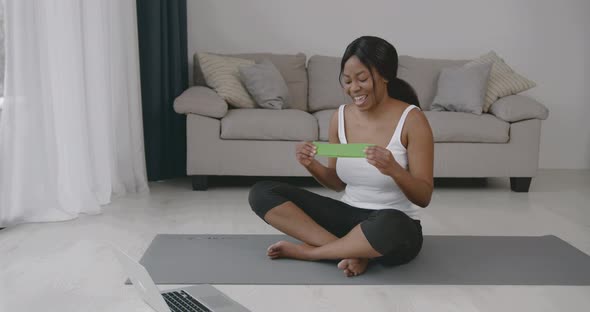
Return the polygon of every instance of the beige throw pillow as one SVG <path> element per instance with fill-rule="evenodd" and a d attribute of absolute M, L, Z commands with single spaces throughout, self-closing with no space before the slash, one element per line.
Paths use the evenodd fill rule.
<path fill-rule="evenodd" d="M 479 64 L 493 62 L 493 64 L 488 83 L 483 112 L 488 112 L 491 105 L 498 99 L 509 95 L 513 95 L 530 89 L 536 86 L 536 83 L 520 75 L 512 70 L 494 51 L 490 51 L 490 52 L 464 65 L 467 67 Z"/>
<path fill-rule="evenodd" d="M 240 79 L 239 67 L 245 65 L 254 65 L 255 61 L 238 58 L 218 55 L 207 53 L 197 53 L 202 71 L 207 84 L 211 87 L 229 104 L 238 108 L 254 108 L 256 105 L 254 100 L 245 88 Z"/>

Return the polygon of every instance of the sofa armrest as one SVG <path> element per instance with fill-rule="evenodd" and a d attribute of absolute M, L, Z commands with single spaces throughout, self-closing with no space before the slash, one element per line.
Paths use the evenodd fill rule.
<path fill-rule="evenodd" d="M 194 86 L 186 90 L 174 100 L 174 110 L 180 114 L 187 114 L 191 113 L 214 118 L 223 118 L 227 113 L 228 109 L 228 105 L 223 98 L 222 98 L 212 89 L 202 86 Z"/>
<path fill-rule="evenodd" d="M 548 116 L 548 110 L 544 105 L 529 97 L 520 95 L 511 95 L 502 98 L 493 103 L 490 108 L 490 113 L 507 122 L 515 122 L 528 119 L 536 119 L 545 120 Z"/>

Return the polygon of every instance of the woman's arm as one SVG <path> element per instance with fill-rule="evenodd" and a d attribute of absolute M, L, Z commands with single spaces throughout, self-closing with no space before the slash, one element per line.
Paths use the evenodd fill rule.
<path fill-rule="evenodd" d="M 433 161 L 434 147 L 432 131 L 427 119 L 421 111 L 414 110 L 409 113 L 405 124 L 408 138 L 407 142 L 408 171 L 396 162 L 390 151 L 384 148 L 375 146 L 367 148 L 367 160 L 384 174 L 392 177 L 398 186 L 409 200 L 413 203 L 423 208 L 428 206 L 430 202 L 433 190 Z"/>
<path fill-rule="evenodd" d="M 318 161 L 314 159 L 306 168 L 319 183 L 328 188 L 339 192 L 345 189 L 346 184 L 339 178 L 336 172 L 336 164 L 337 158 L 328 158 L 328 167 L 324 166 Z M 332 116 L 329 127 L 329 143 L 340 143 L 338 136 L 338 110 Z"/>
<path fill-rule="evenodd" d="M 412 110 L 408 116 L 406 121 L 408 138 L 407 143 L 408 171 L 400 166 L 392 172 L 391 176 L 409 200 L 420 207 L 427 207 L 430 203 L 433 190 L 433 171 L 434 149 L 433 136 L 432 131 L 427 119 L 422 111 L 416 110 Z"/>

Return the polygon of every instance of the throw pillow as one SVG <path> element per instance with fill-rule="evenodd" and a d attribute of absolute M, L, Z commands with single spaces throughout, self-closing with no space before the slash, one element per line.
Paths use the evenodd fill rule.
<path fill-rule="evenodd" d="M 439 76 L 437 92 L 431 106 L 431 111 L 446 111 L 465 112 L 480 115 L 482 114 L 488 82 L 492 65 L 492 63 L 484 63 L 468 67 L 463 66 L 459 67 L 443 68 Z"/>
<path fill-rule="evenodd" d="M 289 91 L 286 82 L 279 71 L 271 61 L 267 60 L 263 60 L 262 62 L 252 65 L 240 66 L 239 69 L 241 80 L 250 94 L 254 99 L 258 106 L 271 109 L 281 109 L 286 108 L 288 103 Z"/>
<path fill-rule="evenodd" d="M 239 75 L 239 66 L 246 65 L 252 65 L 256 62 L 249 60 L 206 53 L 198 53 L 199 62 L 207 84 L 212 88 L 229 104 L 238 108 L 253 108 L 256 106 L 254 101 L 242 84 Z"/>
<path fill-rule="evenodd" d="M 511 95 L 494 102 L 490 109 L 490 113 L 503 120 L 509 122 L 516 122 L 528 119 L 539 119 L 544 120 L 548 118 L 549 111 L 544 105 L 529 97 L 520 95 Z"/>
<path fill-rule="evenodd" d="M 512 95 L 528 90 L 536 86 L 536 83 L 518 74 L 503 61 L 494 51 L 490 51 L 490 52 L 466 64 L 467 67 L 479 64 L 493 62 L 493 64 L 488 85 L 485 104 L 483 108 L 483 112 L 488 112 L 492 103 L 505 96 Z"/>

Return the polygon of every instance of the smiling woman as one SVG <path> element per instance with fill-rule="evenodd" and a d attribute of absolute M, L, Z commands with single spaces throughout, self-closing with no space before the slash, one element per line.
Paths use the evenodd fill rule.
<path fill-rule="evenodd" d="M 422 249 L 422 227 L 419 218 L 421 208 L 429 205 L 433 188 L 433 143 L 432 132 L 427 120 L 419 108 L 418 98 L 410 85 L 397 77 L 398 55 L 393 45 L 378 37 L 364 36 L 355 40 L 347 47 L 341 62 L 340 81 L 345 92 L 352 100 L 352 104 L 344 104 L 333 114 L 329 127 L 329 142 L 333 144 L 368 144 L 359 158 L 329 158 L 327 167 L 314 158 L 318 153 L 318 148 L 310 142 L 300 142 L 296 147 L 295 158 L 321 185 L 336 191 L 345 191 L 340 200 L 327 197 L 284 183 L 263 180 L 253 186 L 249 195 L 249 203 L 255 213 L 267 223 L 304 243 L 297 245 L 287 241 L 280 241 L 268 247 L 267 254 L 270 258 L 292 258 L 302 260 L 318 260 L 339 259 L 338 267 L 348 277 L 364 273 L 370 259 L 388 265 L 400 265 L 411 261 Z"/>

